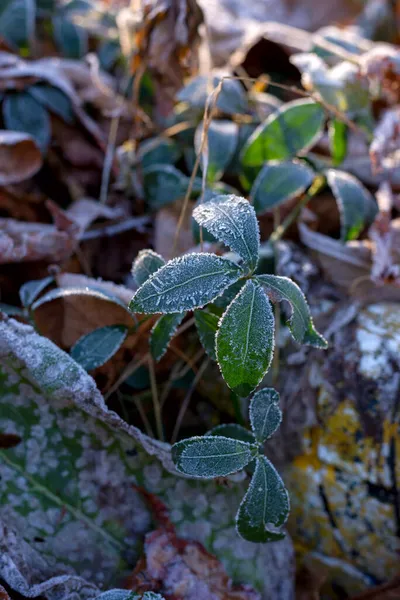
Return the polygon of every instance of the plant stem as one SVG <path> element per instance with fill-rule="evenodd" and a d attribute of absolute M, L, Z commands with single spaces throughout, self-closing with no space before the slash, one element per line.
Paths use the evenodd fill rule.
<path fill-rule="evenodd" d="M 159 401 L 158 396 L 157 386 L 154 365 L 153 358 L 149 355 L 148 362 L 150 379 L 152 395 L 153 403 L 154 413 L 156 424 L 157 435 L 159 440 L 164 441 L 164 437 L 162 424 L 161 409 Z"/>

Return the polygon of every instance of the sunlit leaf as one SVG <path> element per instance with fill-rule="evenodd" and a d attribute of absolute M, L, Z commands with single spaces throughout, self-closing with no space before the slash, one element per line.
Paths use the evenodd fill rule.
<path fill-rule="evenodd" d="M 271 388 L 265 388 L 255 393 L 251 401 L 249 410 L 251 427 L 257 440 L 262 443 L 273 435 L 280 425 L 282 418 L 282 414 L 279 405 L 279 395 L 277 391 Z"/>
<path fill-rule="evenodd" d="M 263 543 L 283 539 L 284 533 L 278 530 L 287 520 L 289 513 L 289 499 L 287 491 L 281 478 L 274 467 L 265 456 L 259 456 L 257 460 L 256 468 L 248 490 L 239 508 L 237 516 L 237 532 L 245 539 L 252 542 Z"/>
<path fill-rule="evenodd" d="M 137 286 L 141 285 L 156 271 L 160 268 L 165 265 L 164 259 L 158 254 L 150 249 L 146 249 L 139 252 L 132 266 L 132 275 Z"/>
<path fill-rule="evenodd" d="M 287 323 L 293 337 L 298 343 L 311 345 L 318 348 L 327 348 L 327 343 L 321 334 L 318 333 L 314 326 L 307 301 L 303 293 L 297 284 L 289 278 L 270 275 L 260 275 L 256 278 L 262 285 L 266 287 L 270 296 L 273 301 L 287 301 L 290 305 L 293 313 Z"/>
<path fill-rule="evenodd" d="M 249 395 L 261 381 L 269 368 L 272 359 L 274 343 L 274 319 L 271 306 L 262 288 L 252 281 L 247 281 L 247 283 L 228 307 L 221 319 L 216 338 L 216 350 L 218 363 L 225 381 L 234 392 L 243 397 Z"/>
<path fill-rule="evenodd" d="M 150 277 L 139 289 L 132 298 L 129 307 L 132 312 L 145 313 L 175 313 L 202 307 L 212 301 L 241 276 L 241 269 L 234 263 L 222 257 L 206 253 L 195 253 L 182 256 L 170 261 Z"/>
<path fill-rule="evenodd" d="M 221 436 L 205 436 L 203 437 L 195 437 L 180 441 L 172 447 L 172 456 L 177 470 L 188 475 L 203 478 L 210 478 L 226 476 L 241 470 L 253 459 L 252 448 L 248 443 L 238 440 L 228 438 Z"/>
<path fill-rule="evenodd" d="M 185 315 L 185 311 L 180 313 L 174 313 L 161 316 L 157 321 L 151 331 L 150 342 L 150 349 L 154 360 L 159 361 L 165 353 L 171 340 L 175 334 Z"/>
<path fill-rule="evenodd" d="M 329 139 L 333 165 L 336 166 L 340 165 L 346 157 L 347 152 L 348 138 L 348 129 L 346 124 L 336 119 L 331 119 L 329 126 Z"/>
<path fill-rule="evenodd" d="M 128 328 L 124 325 L 112 325 L 99 328 L 80 338 L 71 349 L 70 353 L 73 359 L 88 371 L 101 366 L 107 362 L 117 351 L 121 346 L 127 336 Z"/>

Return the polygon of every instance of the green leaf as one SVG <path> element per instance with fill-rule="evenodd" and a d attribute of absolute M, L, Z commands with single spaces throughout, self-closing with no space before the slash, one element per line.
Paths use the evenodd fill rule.
<path fill-rule="evenodd" d="M 0 312 L 2 312 L 10 316 L 23 316 L 25 312 L 21 308 L 4 303 L 0 303 Z"/>
<path fill-rule="evenodd" d="M 137 291 L 130 302 L 129 309 L 133 312 L 152 314 L 157 313 L 175 313 L 200 308 L 212 301 L 241 276 L 242 271 L 236 264 L 222 257 L 206 253 L 192 253 L 173 259 L 151 276 Z"/>
<path fill-rule="evenodd" d="M 252 447 L 248 443 L 220 436 L 206 436 L 202 437 L 198 436 L 183 440 L 175 444 L 172 448 L 172 457 L 176 467 L 179 472 L 196 477 L 203 478 L 223 477 L 236 472 L 245 467 L 253 459 Z"/>
<path fill-rule="evenodd" d="M 247 492 L 239 508 L 237 516 L 237 532 L 245 539 L 252 542 L 261 543 L 283 539 L 285 534 L 276 529 L 285 523 L 288 517 L 290 507 L 288 493 L 281 478 L 274 467 L 265 456 L 259 456 L 257 460 L 256 468 Z"/>
<path fill-rule="evenodd" d="M 70 352 L 72 358 L 88 371 L 98 368 L 104 364 L 116 353 L 123 343 L 128 333 L 128 328 L 124 325 L 112 325 L 99 328 L 94 330 L 88 334 L 83 336 L 75 343 Z"/>
<path fill-rule="evenodd" d="M 224 120 L 213 120 L 210 124 L 207 132 L 208 140 L 208 151 L 207 180 L 210 184 L 220 179 L 224 173 L 226 168 L 234 156 L 238 141 L 238 125 L 232 121 Z M 200 123 L 196 130 L 194 143 L 197 155 L 200 152 L 203 129 L 203 123 Z"/>
<path fill-rule="evenodd" d="M 165 265 L 164 259 L 158 254 L 150 249 L 146 249 L 139 252 L 132 266 L 132 275 L 137 286 L 141 286 L 150 276 L 160 268 Z"/>
<path fill-rule="evenodd" d="M 185 316 L 185 312 L 175 313 L 161 316 L 157 321 L 151 330 L 150 343 L 150 349 L 154 360 L 159 361 L 165 353 L 171 340 L 175 334 L 177 329 Z"/>
<path fill-rule="evenodd" d="M 222 88 L 216 102 L 216 107 L 222 112 L 228 114 L 245 113 L 248 109 L 248 103 L 247 96 L 243 87 L 238 80 L 225 79 L 222 84 Z M 212 89 L 217 86 L 221 79 L 220 77 L 214 76 L 212 82 L 212 88 L 209 90 L 209 80 L 208 76 L 198 76 L 190 81 L 177 95 L 178 102 L 186 102 L 192 106 L 203 110 L 207 99 Z"/>
<path fill-rule="evenodd" d="M 215 338 L 220 317 L 206 309 L 202 310 L 196 310 L 194 313 L 195 322 L 200 341 L 207 354 L 212 360 L 216 361 L 215 342 Z"/>
<path fill-rule="evenodd" d="M 271 363 L 274 344 L 274 318 L 271 306 L 265 294 L 260 286 L 252 281 L 247 281 L 243 288 L 229 306 L 221 319 L 216 338 L 216 349 L 217 359 L 224 379 L 227 384 L 234 392 L 243 397 L 248 395 L 254 390 L 264 377 Z"/>
<path fill-rule="evenodd" d="M 33 311 L 43 305 L 56 299 L 71 296 L 90 296 L 104 300 L 109 302 L 113 302 L 124 308 L 128 313 L 128 308 L 124 302 L 115 296 L 102 290 L 92 287 L 77 287 L 75 288 L 58 288 L 50 291 L 41 297 L 32 304 L 31 309 Z"/>
<path fill-rule="evenodd" d="M 74 59 L 81 59 L 88 51 L 88 33 L 84 28 L 76 24 L 74 21 L 62 14 L 60 14 L 53 17 L 53 25 L 54 37 L 57 45 L 64 57 Z"/>
<path fill-rule="evenodd" d="M 341 241 L 348 241 L 356 239 L 364 229 L 372 223 L 377 213 L 377 205 L 371 193 L 353 176 L 347 173 L 337 170 L 329 169 L 326 174 L 329 186 L 330 186 L 338 204 L 341 220 Z"/>
<path fill-rule="evenodd" d="M 193 212 L 193 217 L 199 225 L 203 227 L 217 239 L 229 247 L 243 259 L 250 270 L 252 271 L 257 267 L 260 240 L 259 227 L 255 212 L 253 208 L 246 199 L 230 195 L 221 195 L 206 203 L 198 205 Z"/>
<path fill-rule="evenodd" d="M 95 600 L 165 600 L 164 597 L 157 593 L 148 591 L 143 594 L 137 594 L 134 590 L 118 589 L 113 589 L 102 593 L 98 596 L 97 596 Z"/>
<path fill-rule="evenodd" d="M 324 111 L 320 105 L 310 100 L 297 100 L 288 103 L 267 118 L 265 122 L 258 127 L 249 139 L 242 152 L 242 165 L 247 166 L 261 166 L 265 161 L 274 160 L 287 160 L 310 149 L 321 135 L 324 122 Z"/>
<path fill-rule="evenodd" d="M 346 158 L 348 141 L 348 129 L 346 124 L 336 119 L 332 119 L 329 124 L 329 139 L 332 158 L 332 162 L 334 166 L 338 166 Z"/>
<path fill-rule="evenodd" d="M 59 89 L 46 84 L 34 84 L 28 89 L 28 93 L 40 103 L 68 123 L 71 124 L 75 121 L 73 107 L 69 98 Z"/>
<path fill-rule="evenodd" d="M 24 307 L 29 307 L 36 299 L 41 292 L 49 285 L 53 282 L 54 278 L 50 276 L 39 280 L 35 280 L 29 281 L 22 285 L 19 291 L 21 302 Z"/>
<path fill-rule="evenodd" d="M 294 198 L 305 191 L 312 184 L 314 177 L 314 171 L 303 163 L 296 161 L 284 161 L 282 162 L 273 162 L 265 164 L 259 173 L 254 183 L 250 193 L 250 200 L 257 214 L 262 214 L 273 209 Z"/>
<path fill-rule="evenodd" d="M 272 301 L 287 301 L 290 305 L 293 313 L 287 323 L 293 337 L 298 343 L 305 344 L 324 349 L 328 346 L 327 342 L 322 335 L 318 333 L 314 326 L 307 301 L 303 293 L 297 284 L 289 278 L 271 275 L 258 275 L 257 279 L 262 285 L 266 287 Z"/>
<path fill-rule="evenodd" d="M 43 154 L 46 151 L 51 137 L 50 120 L 47 110 L 27 92 L 20 92 L 16 93 L 11 93 L 7 94 L 2 106 L 4 122 L 7 129 L 14 131 L 18 131 L 30 134 L 36 141 Z"/>
<path fill-rule="evenodd" d="M 11 45 L 17 47 L 26 46 L 30 45 L 34 38 L 36 13 L 36 5 L 35 0 L 2 0 L 0 4 L 0 37 L 2 37 Z"/>
<path fill-rule="evenodd" d="M 172 203 L 179 199 L 184 197 L 189 183 L 189 178 L 172 165 L 165 165 L 155 164 L 143 170 L 145 198 L 151 210 L 155 210 Z"/>
<path fill-rule="evenodd" d="M 181 151 L 177 144 L 174 140 L 155 137 L 157 138 L 151 138 L 144 141 L 139 145 L 138 156 L 141 160 L 141 165 L 143 169 L 147 169 L 155 165 L 172 165 L 181 157 Z"/>
<path fill-rule="evenodd" d="M 279 405 L 279 395 L 277 391 L 271 388 L 265 388 L 255 393 L 251 401 L 249 410 L 251 427 L 255 436 L 260 443 L 262 443 L 273 435 L 280 425 L 282 418 L 282 414 Z"/>
<path fill-rule="evenodd" d="M 229 424 L 222 424 L 215 427 L 206 434 L 208 436 L 221 436 L 238 440 L 249 443 L 254 444 L 256 440 L 251 432 L 244 427 L 236 423 L 231 423 Z"/>

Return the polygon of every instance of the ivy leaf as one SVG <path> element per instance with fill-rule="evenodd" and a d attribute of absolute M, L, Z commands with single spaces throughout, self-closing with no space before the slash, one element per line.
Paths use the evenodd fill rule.
<path fill-rule="evenodd" d="M 224 379 L 228 386 L 237 394 L 243 397 L 249 395 L 257 386 L 263 378 L 269 367 L 272 359 L 274 343 L 274 319 L 271 306 L 262 288 L 256 283 L 248 280 L 245 285 L 223 314 L 216 337 L 216 349 L 217 359 Z"/>
<path fill-rule="evenodd" d="M 279 395 L 277 391 L 271 388 L 265 388 L 254 394 L 251 401 L 249 410 L 250 416 L 250 421 L 253 432 L 258 441 L 262 443 L 273 435 L 280 425 L 282 418 L 282 414 L 279 405 Z"/>
<path fill-rule="evenodd" d="M 176 467 L 179 472 L 201 478 L 211 478 L 227 476 L 240 470 L 246 466 L 253 458 L 252 448 L 249 443 L 221 436 L 206 436 L 202 437 L 198 436 L 183 440 L 175 444 L 172 448 L 172 457 Z"/>
<path fill-rule="evenodd" d="M 185 316 L 185 312 L 175 313 L 161 316 L 157 321 L 151 330 L 150 345 L 151 353 L 155 361 L 159 361 L 165 353 L 171 340 L 175 334 L 177 329 Z"/>
<path fill-rule="evenodd" d="M 218 324 L 220 317 L 206 309 L 202 310 L 196 310 L 194 313 L 195 322 L 199 338 L 202 345 L 207 354 L 212 360 L 216 361 L 215 344 L 215 338 L 218 327 Z"/>
<path fill-rule="evenodd" d="M 232 423 L 228 424 L 222 424 L 215 427 L 206 434 L 208 436 L 222 436 L 234 439 L 239 440 L 252 444 L 256 441 L 254 436 L 249 430 L 242 426 L 236 423 Z"/>
<path fill-rule="evenodd" d="M 45 152 L 49 143 L 51 135 L 50 120 L 47 110 L 35 99 L 27 92 L 20 92 L 7 94 L 2 106 L 4 122 L 7 129 L 14 131 L 18 131 L 30 134 L 36 141 L 43 154 Z"/>
<path fill-rule="evenodd" d="M 289 102 L 266 119 L 253 133 L 244 148 L 242 154 L 242 165 L 248 167 L 262 166 L 265 161 L 274 160 L 285 160 L 307 151 L 314 145 L 321 134 L 325 116 L 321 105 L 307 99 Z"/>
<path fill-rule="evenodd" d="M 249 486 L 248 490 L 241 503 L 238 511 L 236 524 L 238 533 L 245 539 L 252 542 L 261 543 L 283 539 L 286 535 L 276 529 L 284 524 L 288 518 L 290 506 L 288 494 L 283 482 L 275 468 L 265 456 L 257 457 L 256 468 Z"/>
<path fill-rule="evenodd" d="M 328 132 L 333 165 L 338 166 L 346 158 L 348 143 L 348 129 L 346 124 L 336 119 L 332 119 L 329 124 L 329 128 Z"/>
<path fill-rule="evenodd" d="M 252 187 L 250 194 L 250 200 L 257 214 L 262 214 L 294 198 L 305 191 L 312 184 L 314 177 L 314 173 L 312 169 L 301 162 L 295 161 L 284 161 L 282 162 L 274 162 L 265 164 L 259 173 Z"/>
<path fill-rule="evenodd" d="M 42 279 L 29 281 L 22 285 L 19 291 L 19 295 L 21 300 L 22 305 L 26 308 L 30 306 L 35 301 L 38 296 L 54 279 L 53 277 L 47 277 Z"/>
<path fill-rule="evenodd" d="M 40 103 L 66 122 L 70 124 L 74 123 L 74 110 L 70 99 L 59 89 L 49 85 L 43 84 L 35 84 L 29 87 L 28 93 Z"/>
<path fill-rule="evenodd" d="M 114 355 L 124 342 L 128 332 L 128 328 L 124 325 L 112 325 L 99 328 L 94 330 L 88 334 L 83 336 L 75 343 L 70 352 L 72 358 L 88 371 L 95 369 L 103 365 Z"/>
<path fill-rule="evenodd" d="M 157 313 L 175 313 L 200 308 L 212 301 L 241 276 L 242 271 L 236 264 L 222 257 L 207 253 L 192 253 L 173 259 L 151 276 L 137 291 L 130 302 L 129 309 L 133 312 L 152 314 Z"/>
<path fill-rule="evenodd" d="M 146 249 L 139 252 L 132 266 L 132 275 L 137 286 L 141 286 L 150 276 L 160 268 L 165 265 L 165 260 L 158 254 L 150 249 Z"/>
<path fill-rule="evenodd" d="M 35 0 L 2 0 L 0 8 L 0 37 L 4 38 L 9 43 L 14 46 L 18 47 L 30 45 L 34 37 L 36 13 L 36 5 Z"/>
<path fill-rule="evenodd" d="M 257 266 L 260 241 L 259 227 L 255 212 L 253 208 L 246 199 L 231 195 L 221 195 L 206 203 L 198 205 L 193 212 L 193 217 L 199 225 L 203 227 L 217 239 L 229 247 L 243 259 L 252 272 Z"/>
<path fill-rule="evenodd" d="M 307 301 L 303 293 L 297 284 L 289 278 L 271 275 L 260 275 L 256 278 L 262 285 L 266 287 L 270 296 L 273 301 L 288 301 L 292 310 L 292 314 L 287 323 L 293 337 L 298 343 L 310 345 L 319 348 L 324 349 L 328 347 L 327 341 L 317 331 L 314 326 Z"/>
<path fill-rule="evenodd" d="M 338 204 L 341 220 L 341 237 L 342 241 L 348 241 L 356 239 L 366 226 L 370 225 L 373 221 L 377 213 L 377 205 L 371 193 L 353 176 L 347 173 L 337 170 L 331 169 L 327 171 L 327 179 Z"/>
<path fill-rule="evenodd" d="M 238 141 L 238 125 L 232 121 L 224 120 L 213 120 L 210 124 L 207 132 L 208 140 L 208 151 L 207 180 L 210 184 L 221 178 L 226 168 L 234 156 Z M 196 152 L 200 152 L 203 129 L 203 123 L 200 123 L 196 130 L 194 141 Z"/>

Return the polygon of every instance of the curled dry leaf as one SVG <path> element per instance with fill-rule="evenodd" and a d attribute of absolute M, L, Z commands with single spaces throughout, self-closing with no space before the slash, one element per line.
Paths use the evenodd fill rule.
<path fill-rule="evenodd" d="M 18 183 L 34 175 L 42 167 L 42 158 L 41 153 L 33 138 L 29 135 L 20 132 L 6 131 L 0 130 L 0 186 L 4 186 L 12 184 Z"/>
<path fill-rule="evenodd" d="M 394 219 L 390 218 L 393 205 L 393 194 L 389 184 L 386 183 L 381 185 L 377 193 L 379 211 L 372 225 L 369 230 L 369 237 L 373 244 L 372 250 L 373 254 L 372 260 L 371 279 L 378 284 L 391 283 L 400 288 L 400 218 Z"/>
<path fill-rule="evenodd" d="M 387 169 L 395 169 L 399 166 L 400 152 L 400 106 L 386 110 L 381 117 L 374 131 L 374 136 L 369 150 L 372 166 L 376 172 L 381 172 Z"/>
<path fill-rule="evenodd" d="M 359 60 L 361 72 L 371 80 L 378 84 L 380 89 L 380 95 L 390 104 L 397 104 L 400 100 L 400 90 L 398 84 L 400 73 L 400 50 L 391 44 L 382 43 L 380 44 L 375 44 L 372 49 L 362 55 Z"/>

